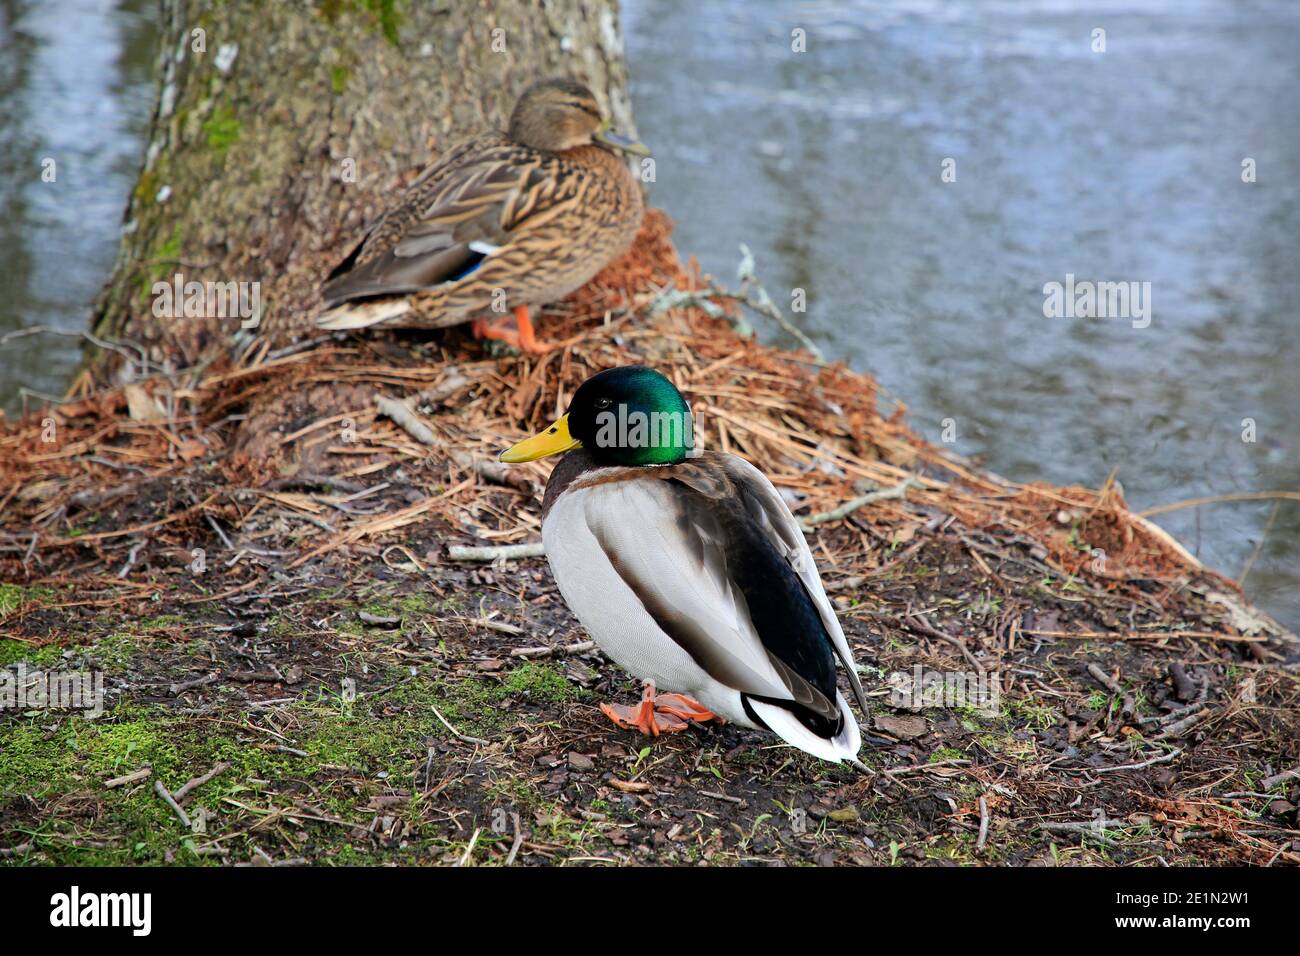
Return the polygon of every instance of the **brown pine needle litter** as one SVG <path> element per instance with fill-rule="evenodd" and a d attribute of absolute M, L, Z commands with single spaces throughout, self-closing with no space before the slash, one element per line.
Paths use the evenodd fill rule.
<path fill-rule="evenodd" d="M 919 848 L 947 833 L 978 841 L 981 858 L 1005 852 L 1011 831 L 1026 841 L 1022 863 L 1054 840 L 1091 863 L 1124 841 L 1108 829 L 1090 843 L 1089 812 L 1069 809 L 1079 788 L 1129 813 L 1136 858 L 1148 862 L 1185 852 L 1224 862 L 1296 862 L 1294 820 L 1241 825 L 1226 797 L 1234 761 L 1252 760 L 1269 773 L 1297 764 L 1297 638 L 1248 603 L 1236 582 L 1203 566 L 1153 522 L 1130 511 L 1115 483 L 1094 489 L 1008 482 L 919 437 L 906 424 L 906 407 L 882 397 L 871 376 L 741 337 L 737 300 L 717 295 L 695 264 L 679 262 L 666 214 L 651 209 L 634 248 L 568 299 L 541 312 L 538 336 L 568 344 L 542 356 L 493 353 L 465 332 L 342 334 L 312 344 L 270 341 L 202 367 L 112 388 L 82 377 L 66 402 L 0 426 L 0 635 L 30 647 L 82 644 L 161 608 L 180 612 L 164 631 L 184 641 L 195 626 L 240 633 L 242 612 L 258 605 L 289 610 L 329 583 L 345 594 L 374 580 L 406 577 L 408 592 L 439 595 L 483 586 L 553 615 L 544 631 L 498 605 L 448 617 L 477 643 L 473 667 L 491 674 L 521 646 L 541 654 L 586 640 L 570 623 L 530 547 L 540 536 L 540 491 L 553 461 L 502 467 L 496 454 L 556 418 L 580 383 L 599 369 L 641 362 L 666 372 L 693 404 L 697 442 L 744 456 L 764 470 L 804 523 L 825 580 L 883 703 L 883 672 L 924 665 L 998 674 L 1007 718 L 1029 727 L 1023 739 L 991 741 L 953 718 L 945 725 L 879 716 L 864 728 L 898 775 L 840 783 L 835 798 L 898 800 L 952 775 L 975 790 L 948 789 L 912 837 Z M 1169 759 L 1140 735 L 1152 697 L 1177 714 L 1171 667 L 1197 674 L 1208 715 L 1170 725 L 1184 750 Z M 274 708 L 298 692 L 282 668 L 236 682 L 251 709 Z M 420 748 L 415 787 L 432 800 L 455 792 L 455 774 Z M 517 826 L 511 859 L 552 860 L 566 851 Z M 350 651 L 360 645 L 333 606 L 312 625 Z M 619 795 L 664 793 L 621 769 L 598 785 Z M 752 793 L 700 804 L 710 814 L 752 812 Z M 1126 694 L 1099 695 L 1086 663 L 1121 677 Z M 572 708 L 549 723 L 591 736 L 605 732 Z M 1188 773 L 1186 795 L 1157 782 L 1133 797 L 1133 781 Z M 214 693 L 229 682 L 193 675 L 184 694 Z M 764 752 L 775 778 L 792 773 L 789 754 Z M 693 745 L 685 738 L 658 744 L 687 762 Z M 584 648 L 581 665 L 605 674 L 598 652 Z M 1156 817 L 1169 821 L 1170 835 L 1145 836 Z"/>
<path fill-rule="evenodd" d="M 1113 484 L 1099 490 L 1006 482 L 921 439 L 907 427 L 902 405 L 882 416 L 872 377 L 737 337 L 730 324 L 693 307 L 649 313 L 666 288 L 690 291 L 707 286 L 694 268 L 682 268 L 669 239 L 670 223 L 662 212 L 651 209 L 634 249 L 541 319 L 547 338 L 578 341 L 544 356 L 485 357 L 483 346 L 454 331 L 435 344 L 436 352 L 410 350 L 386 335 L 335 342 L 281 356 L 262 348 L 251 365 L 216 365 L 192 382 L 185 372 L 132 385 L 163 411 L 157 420 L 132 420 L 127 388 L 88 390 L 59 406 L 4 426 L 0 438 L 0 570 L 13 582 L 43 581 L 67 550 L 111 564 L 117 555 L 101 544 L 148 534 L 151 550 L 166 541 L 189 547 L 209 516 L 234 528 L 266 506 L 245 507 L 238 499 L 249 487 L 364 483 L 402 465 L 444 469 L 450 484 L 430 497 L 378 517 L 323 496 L 271 499 L 294 512 L 338 509 L 285 565 L 293 568 L 325 553 L 437 515 L 455 527 L 465 512 L 485 513 L 489 521 L 460 543 L 519 543 L 537 537 L 536 505 L 494 487 L 514 471 L 493 467 L 499 450 L 556 417 L 578 385 L 596 370 L 631 363 L 651 364 L 665 371 L 692 401 L 703 444 L 741 454 L 760 466 L 794 503 L 799 518 L 824 521 L 864 494 L 914 482 L 907 495 L 844 515 L 857 546 L 836 547 L 836 561 L 853 567 L 884 541 L 896 541 L 937 515 L 947 515 L 970 533 L 1017 540 L 1027 556 L 1088 589 L 1124 593 L 1147 603 L 1185 585 L 1192 575 L 1240 599 L 1234 582 L 1203 567 L 1161 529 L 1130 511 Z M 309 411 L 264 435 L 242 436 L 237 427 L 269 408 L 290 412 L 303 394 L 329 399 L 357 395 L 354 406 L 322 415 Z M 431 397 L 417 417 L 422 441 L 379 412 L 375 401 L 398 399 L 412 410 Z M 105 505 L 130 501 L 145 519 L 106 527 Z M 524 466 L 539 488 L 552 463 Z M 170 493 L 141 501 L 140 491 L 166 486 Z M 736 303 L 719 299 L 721 312 L 735 314 Z M 201 501 L 189 489 L 206 488 Z"/>

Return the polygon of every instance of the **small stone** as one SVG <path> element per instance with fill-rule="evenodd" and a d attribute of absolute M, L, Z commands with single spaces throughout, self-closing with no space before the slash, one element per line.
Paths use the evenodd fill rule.
<path fill-rule="evenodd" d="M 909 740 L 920 736 L 928 732 L 928 721 L 921 715 L 902 715 L 876 714 L 873 719 L 873 724 L 876 729 L 902 740 Z"/>
<path fill-rule="evenodd" d="M 580 771 L 589 771 L 594 769 L 595 764 L 591 757 L 577 752 L 570 752 L 567 756 L 569 768 Z"/>

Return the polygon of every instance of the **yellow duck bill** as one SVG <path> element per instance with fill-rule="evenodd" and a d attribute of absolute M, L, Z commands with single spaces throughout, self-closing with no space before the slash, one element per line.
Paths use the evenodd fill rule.
<path fill-rule="evenodd" d="M 500 454 L 499 460 L 506 463 L 522 463 L 565 452 L 580 447 L 581 442 L 570 435 L 568 417 L 567 413 L 542 432 L 535 436 L 518 443 Z"/>

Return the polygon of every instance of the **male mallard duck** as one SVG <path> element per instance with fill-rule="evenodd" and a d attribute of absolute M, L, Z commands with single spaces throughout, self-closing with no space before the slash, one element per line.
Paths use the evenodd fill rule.
<path fill-rule="evenodd" d="M 539 435 L 515 445 L 500 456 L 504 462 L 523 462 L 567 451 L 548 479 L 543 503 L 542 538 L 550 567 L 565 601 L 602 649 L 624 669 L 646 682 L 642 701 L 635 707 L 601 706 L 614 723 L 653 735 L 686 728 L 685 720 L 721 717 L 747 727 L 768 729 L 793 745 L 825 760 L 857 762 L 859 727 L 836 683 L 836 659 L 842 664 L 864 714 L 867 707 L 851 651 L 823 587 L 803 533 L 780 495 L 760 471 L 736 455 L 694 450 L 689 406 L 677 388 L 658 371 L 635 365 L 597 373 L 576 390 L 566 414 Z M 655 695 L 660 685 L 678 693 Z"/>
<path fill-rule="evenodd" d="M 582 83 L 552 78 L 530 85 L 515 105 L 507 133 L 492 132 L 454 146 L 409 187 L 399 205 L 384 215 L 329 277 L 322 290 L 324 309 L 317 325 L 341 330 L 368 326 L 438 328 L 475 319 L 475 334 L 505 341 L 531 352 L 546 350 L 535 338 L 528 307 L 558 300 L 584 284 L 633 242 L 644 212 L 640 186 L 618 152 L 649 155 L 644 145 L 611 132 L 590 91 Z M 518 331 L 508 328 L 508 316 L 489 324 L 482 314 L 513 309 Z"/>

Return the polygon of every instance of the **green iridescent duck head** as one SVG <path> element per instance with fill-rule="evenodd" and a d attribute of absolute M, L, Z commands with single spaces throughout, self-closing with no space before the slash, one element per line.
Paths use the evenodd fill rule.
<path fill-rule="evenodd" d="M 581 447 L 601 464 L 629 466 L 676 464 L 686 459 L 694 447 L 694 435 L 690 407 L 678 389 L 662 373 L 644 366 L 629 366 L 603 371 L 586 380 L 573 396 L 566 414 L 538 435 L 508 449 L 500 457 L 503 462 L 524 462 Z"/>

